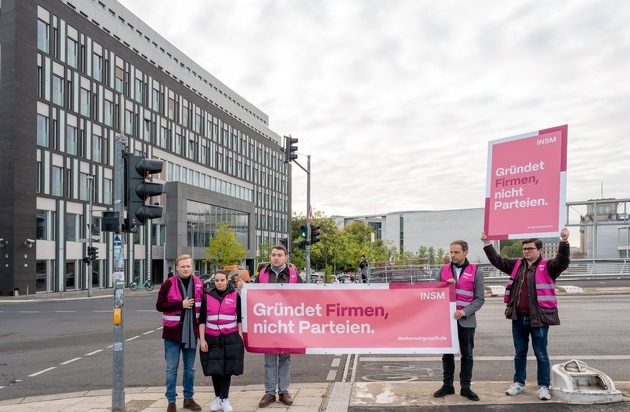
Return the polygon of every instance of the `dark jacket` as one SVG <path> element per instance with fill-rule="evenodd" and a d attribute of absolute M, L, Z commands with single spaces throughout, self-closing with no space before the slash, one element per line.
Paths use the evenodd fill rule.
<path fill-rule="evenodd" d="M 289 271 L 289 266 L 288 263 L 282 272 L 281 271 L 277 277 L 275 273 L 271 268 L 271 264 L 270 264 L 260 271 L 265 270 L 269 273 L 269 283 L 289 283 L 290 272 Z M 303 283 L 304 281 L 298 273 L 297 279 L 297 283 Z M 259 276 L 255 276 L 257 277 L 253 281 L 253 283 L 260 283 Z"/>
<path fill-rule="evenodd" d="M 532 264 L 528 266 L 522 258 L 517 259 L 501 257 L 496 251 L 492 245 L 484 246 L 484 251 L 489 260 L 492 265 L 506 274 L 511 275 L 513 269 L 517 262 L 523 260 L 519 268 L 515 279 L 510 300 L 507 304 L 506 313 L 506 318 L 514 320 L 517 318 L 517 313 L 516 306 L 518 302 L 523 279 L 527 279 L 528 296 L 530 323 L 532 327 L 537 327 L 547 325 L 556 325 L 560 324 L 557 308 L 551 309 L 542 308 L 538 305 L 535 278 L 535 271 L 538 264 L 542 258 L 542 256 Z M 549 275 L 554 281 L 560 276 L 562 272 L 568 268 L 570 261 L 570 247 L 568 242 L 559 242 L 558 251 L 556 257 L 548 260 L 546 266 Z M 525 277 L 526 269 L 529 275 Z"/>
<path fill-rule="evenodd" d="M 238 331 L 224 335 L 214 336 L 205 333 L 204 337 L 208 345 L 208 352 L 199 351 L 201 365 L 205 376 L 217 375 L 222 376 L 241 375 L 244 370 L 244 343 Z M 206 296 L 221 301 L 226 294 L 234 290 L 230 288 L 221 294 L 214 288 L 208 292 L 204 292 L 204 298 L 201 305 L 201 312 L 199 322 L 205 324 L 207 317 Z M 237 295 L 237 323 L 241 324 L 242 319 L 241 314 L 241 302 L 240 295 Z"/>
<path fill-rule="evenodd" d="M 156 303 L 156 309 L 160 312 L 168 312 L 183 311 L 183 301 L 175 302 L 169 302 L 168 296 L 172 282 L 166 280 L 162 285 L 158 293 L 158 297 Z M 175 327 L 164 327 L 163 329 L 162 338 L 168 340 L 178 342 L 182 342 L 182 324 L 181 323 Z M 197 337 L 199 333 L 198 328 L 198 322 L 196 318 L 194 318 L 194 332 Z M 194 281 L 191 275 L 190 282 Z M 194 315 L 194 307 L 193 310 L 193 317 Z"/>

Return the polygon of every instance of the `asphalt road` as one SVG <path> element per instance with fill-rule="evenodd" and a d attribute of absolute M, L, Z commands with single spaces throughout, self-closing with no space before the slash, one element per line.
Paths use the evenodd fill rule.
<path fill-rule="evenodd" d="M 0 400 L 37 395 L 112 388 L 112 350 L 113 330 L 111 297 L 80 300 L 0 302 Z M 627 344 L 630 327 L 625 315 L 630 303 L 630 295 L 594 296 L 560 296 L 560 317 L 563 325 L 551 328 L 549 350 L 553 364 L 576 358 L 606 373 L 614 380 L 630 381 L 630 348 Z M 162 386 L 164 379 L 164 365 L 160 315 L 154 308 L 156 293 L 126 295 L 124 316 L 125 334 L 125 386 Z M 501 298 L 489 298 L 479 314 L 476 338 L 474 380 L 510 381 L 513 373 L 510 322 L 502 318 L 503 304 Z M 383 380 L 395 381 L 416 380 L 436 381 L 436 388 L 441 380 L 441 360 L 435 356 L 376 356 L 363 355 L 353 358 L 356 368 L 349 368 L 346 378 L 358 381 Z M 343 381 L 348 355 L 292 356 L 292 382 Z M 233 380 L 234 385 L 262 384 L 263 358 L 260 354 L 246 354 L 246 372 Z M 206 386 L 210 384 L 210 379 L 203 376 L 198 366 L 196 379 L 197 385 Z M 535 362 L 531 361 L 528 366 L 530 377 L 534 376 Z"/>

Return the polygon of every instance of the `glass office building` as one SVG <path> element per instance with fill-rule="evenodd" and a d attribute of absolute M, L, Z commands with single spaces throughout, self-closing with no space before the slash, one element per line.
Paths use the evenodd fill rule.
<path fill-rule="evenodd" d="M 137 234 L 125 236 L 126 280 L 149 277 L 160 283 L 179 254 L 188 253 L 194 257 L 197 273 L 208 271 L 203 259 L 205 249 L 219 222 L 228 222 L 247 251 L 244 264 L 253 269 L 258 245 L 264 242 L 277 243 L 290 232 L 290 165 L 285 164 L 282 149 L 283 138 L 269 128 L 268 116 L 195 63 L 115 0 L 0 0 L 0 175 L 0 295 L 85 289 L 89 281 L 95 288 L 111 287 L 113 233 L 100 231 L 103 212 L 114 208 L 114 145 L 117 134 L 125 137 L 127 152 L 164 161 L 164 169 L 154 180 L 165 184 L 165 194 L 150 201 L 163 207 L 163 217 L 149 221 Z M 83 262 L 89 238 L 99 255 L 90 268 Z M 89 203 L 94 209 L 89 217 Z"/>

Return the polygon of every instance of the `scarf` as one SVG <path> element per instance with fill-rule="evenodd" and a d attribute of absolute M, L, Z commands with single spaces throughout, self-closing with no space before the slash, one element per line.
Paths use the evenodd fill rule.
<path fill-rule="evenodd" d="M 189 349 L 196 349 L 197 340 L 194 331 L 195 306 L 193 304 L 193 307 L 188 309 L 182 309 L 184 315 L 182 323 L 182 343 L 184 344 L 184 348 Z M 178 277 L 178 283 L 182 297 L 194 297 L 193 289 L 194 285 L 194 282 L 191 275 L 188 279 L 187 288 L 186 288 L 182 279 Z"/>

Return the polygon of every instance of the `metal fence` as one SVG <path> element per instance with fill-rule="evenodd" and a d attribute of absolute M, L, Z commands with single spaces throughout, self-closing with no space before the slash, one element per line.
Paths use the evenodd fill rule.
<path fill-rule="evenodd" d="M 435 281 L 439 276 L 442 265 L 433 265 L 423 264 L 417 261 L 397 262 L 391 264 L 387 262 L 376 262 L 370 265 L 368 273 L 368 282 L 373 283 L 412 282 Z M 563 279 L 571 278 L 576 279 L 609 278 L 630 278 L 630 261 L 626 259 L 576 259 L 571 262 L 569 267 L 562 275 Z M 506 279 L 508 275 L 498 270 L 489 264 L 478 264 L 486 280 L 501 280 Z"/>

